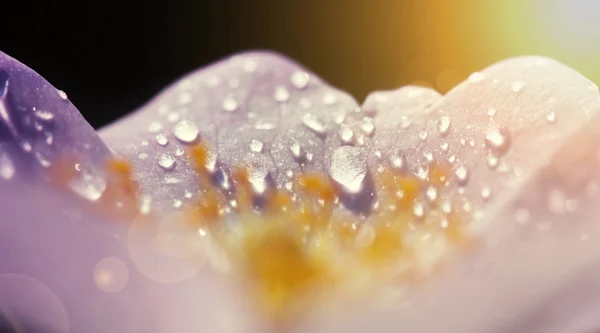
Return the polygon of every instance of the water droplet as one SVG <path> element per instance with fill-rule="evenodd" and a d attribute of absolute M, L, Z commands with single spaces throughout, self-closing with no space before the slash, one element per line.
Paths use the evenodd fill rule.
<path fill-rule="evenodd" d="M 63 91 L 61 90 L 57 90 L 57 93 L 61 99 L 65 100 L 69 99 L 68 98 L 67 94 Z"/>
<path fill-rule="evenodd" d="M 418 137 L 422 140 L 423 140 L 427 139 L 428 135 L 428 132 L 425 130 L 423 130 L 419 132 Z"/>
<path fill-rule="evenodd" d="M 443 150 L 441 151 L 447 152 L 449 148 L 449 144 L 446 142 L 442 142 L 440 146 L 440 148 Z"/>
<path fill-rule="evenodd" d="M 174 123 L 178 121 L 180 118 L 180 114 L 176 112 L 170 112 L 167 116 L 167 121 L 171 122 L 169 123 Z"/>
<path fill-rule="evenodd" d="M 372 136 L 375 130 L 375 126 L 371 118 L 365 117 L 361 125 L 361 130 L 368 136 Z"/>
<path fill-rule="evenodd" d="M 354 136 L 354 134 L 352 130 L 349 126 L 341 126 L 338 132 L 339 137 L 343 144 L 351 144 Z"/>
<path fill-rule="evenodd" d="M 547 113 L 546 116 L 546 120 L 551 123 L 554 123 L 556 120 L 556 116 L 555 112 L 552 111 L 552 112 Z"/>
<path fill-rule="evenodd" d="M 48 122 L 52 121 L 54 118 L 54 114 L 48 111 L 40 110 L 36 110 L 35 114 L 37 118 L 38 118 L 43 121 Z"/>
<path fill-rule="evenodd" d="M 7 154 L 3 153 L 0 153 L 0 177 L 6 180 L 11 180 L 14 175 L 16 170 L 14 166 L 12 161 Z"/>
<path fill-rule="evenodd" d="M 238 103 L 232 96 L 228 96 L 223 100 L 222 105 L 224 111 L 231 112 L 235 111 L 238 107 Z"/>
<path fill-rule="evenodd" d="M 45 133 L 46 137 L 45 141 L 47 145 L 51 146 L 53 143 L 54 137 L 52 133 Z"/>
<path fill-rule="evenodd" d="M 469 146 L 471 147 L 475 147 L 475 140 L 472 138 L 470 138 L 469 141 Z"/>
<path fill-rule="evenodd" d="M 329 169 L 329 173 L 333 181 L 343 188 L 346 191 L 350 193 L 358 193 L 362 191 L 366 180 L 367 170 L 367 163 L 364 155 L 362 149 L 350 146 L 343 146 L 335 149 L 332 154 Z"/>
<path fill-rule="evenodd" d="M 291 81 L 294 86 L 299 89 L 303 89 L 304 88 L 308 85 L 309 81 L 310 78 L 308 73 L 301 71 L 295 71 L 291 76 Z"/>
<path fill-rule="evenodd" d="M 403 170 L 406 166 L 406 162 L 405 157 L 402 153 L 396 153 L 391 156 L 390 157 L 390 163 L 393 168 L 397 170 Z"/>
<path fill-rule="evenodd" d="M 511 85 L 511 91 L 516 93 L 517 92 L 521 91 L 524 86 L 525 86 L 526 82 L 516 80 L 518 81 L 514 81 Z"/>
<path fill-rule="evenodd" d="M 260 130 L 268 130 L 272 129 L 276 127 L 276 124 L 274 123 L 260 120 L 255 123 L 255 129 Z"/>
<path fill-rule="evenodd" d="M 277 86 L 275 89 L 274 93 L 274 97 L 276 101 L 281 102 L 285 102 L 289 100 L 290 94 L 288 90 L 285 86 Z"/>
<path fill-rule="evenodd" d="M 489 187 L 483 187 L 481 190 L 481 195 L 482 199 L 486 200 L 490 198 L 491 194 L 491 191 Z"/>
<path fill-rule="evenodd" d="M 262 141 L 254 139 L 252 139 L 249 144 L 249 147 L 251 151 L 258 153 L 262 152 L 264 144 Z"/>
<path fill-rule="evenodd" d="M 184 105 L 189 104 L 192 100 L 193 99 L 192 95 L 188 92 L 185 92 L 181 93 L 178 100 L 180 105 Z"/>
<path fill-rule="evenodd" d="M 489 154 L 487 161 L 488 166 L 493 169 L 496 168 L 499 162 L 499 158 L 497 156 Z"/>
<path fill-rule="evenodd" d="M 141 198 L 140 202 L 140 206 L 139 208 L 141 213 L 145 215 L 149 214 L 151 210 L 151 197 L 148 195 L 142 195 Z"/>
<path fill-rule="evenodd" d="M 140 160 L 144 160 L 148 158 L 148 154 L 144 153 L 140 153 L 139 155 L 138 153 L 138 157 Z"/>
<path fill-rule="evenodd" d="M 459 185 L 464 185 L 468 182 L 469 172 L 467 168 L 463 166 L 459 166 L 455 171 L 455 175 L 458 181 Z"/>
<path fill-rule="evenodd" d="M 324 94 L 323 99 L 323 103 L 326 105 L 332 105 L 336 103 L 337 102 L 337 98 L 336 95 L 330 92 L 328 92 Z"/>
<path fill-rule="evenodd" d="M 415 202 L 413 206 L 413 214 L 415 217 L 420 219 L 424 217 L 425 213 L 425 209 L 424 205 L 420 202 Z"/>
<path fill-rule="evenodd" d="M 530 218 L 530 214 L 528 210 L 523 208 L 518 208 L 515 212 L 515 219 L 518 223 L 523 224 L 528 222 Z"/>
<path fill-rule="evenodd" d="M 152 121 L 148 127 L 148 131 L 151 133 L 157 133 L 163 130 L 164 127 L 163 124 L 157 121 Z"/>
<path fill-rule="evenodd" d="M 485 138 L 485 142 L 486 146 L 493 150 L 496 154 L 501 155 L 507 152 L 510 147 L 510 132 L 505 128 L 501 128 L 499 129 L 494 129 L 487 132 Z"/>
<path fill-rule="evenodd" d="M 449 131 L 451 124 L 451 120 L 449 116 L 442 116 L 438 122 L 438 130 L 440 135 L 442 136 L 446 136 L 449 132 Z"/>
<path fill-rule="evenodd" d="M 31 152 L 33 148 L 32 147 L 31 143 L 30 143 L 26 141 L 24 141 L 21 145 L 22 149 L 26 152 Z"/>
<path fill-rule="evenodd" d="M 184 143 L 192 143 L 198 138 L 199 134 L 199 130 L 197 126 L 192 122 L 187 120 L 184 120 L 177 123 L 174 128 L 173 132 L 175 137 L 180 141 Z"/>
<path fill-rule="evenodd" d="M 173 206 L 174 208 L 178 208 L 182 207 L 183 203 L 181 200 L 175 199 L 173 202 Z"/>
<path fill-rule="evenodd" d="M 252 165 L 248 170 L 248 180 L 251 185 L 252 190 L 255 195 L 263 195 L 268 190 L 269 186 L 269 182 L 268 180 L 269 176 L 269 172 L 267 168 L 263 165 Z"/>
<path fill-rule="evenodd" d="M 431 186 L 429 186 L 426 191 L 426 195 L 427 199 L 431 202 L 434 202 L 437 198 L 437 190 L 435 187 Z"/>
<path fill-rule="evenodd" d="M 305 126 L 316 134 L 322 136 L 325 134 L 326 130 L 324 124 L 315 116 L 309 113 L 308 113 L 304 115 L 302 119 Z"/>
<path fill-rule="evenodd" d="M 487 115 L 491 117 L 492 117 L 496 114 L 497 110 L 495 108 L 489 107 L 487 109 Z"/>
<path fill-rule="evenodd" d="M 472 72 L 474 73 L 470 74 L 468 80 L 475 83 L 482 81 L 485 78 L 483 74 L 479 72 Z"/>
<path fill-rule="evenodd" d="M 168 144 L 168 140 L 165 134 L 161 133 L 156 135 L 156 140 L 158 144 L 162 146 L 166 146 Z"/>
<path fill-rule="evenodd" d="M 87 199 L 91 201 L 97 201 L 102 195 L 106 188 L 106 183 L 105 179 L 101 177 L 97 177 L 93 176 L 86 172 L 84 172 L 81 178 L 74 181 L 70 184 L 71 188 L 74 192 Z M 81 168 L 76 165 L 76 170 L 81 170 Z"/>
<path fill-rule="evenodd" d="M 304 159 L 305 155 L 304 149 L 301 146 L 298 142 L 294 142 L 289 148 L 292 155 L 295 160 L 300 161 Z"/>
<path fill-rule="evenodd" d="M 173 156 L 166 154 L 162 154 L 164 155 L 161 155 L 158 161 L 159 166 L 164 170 L 167 171 L 171 171 L 175 168 L 176 164 L 176 160 Z"/>
<path fill-rule="evenodd" d="M 186 152 L 182 149 L 178 147 L 175 151 L 175 155 L 178 156 L 183 156 L 185 153 Z"/>
<path fill-rule="evenodd" d="M 405 116 L 402 116 L 401 118 L 400 127 L 403 129 L 408 129 L 412 124 L 412 120 L 409 118 Z"/>

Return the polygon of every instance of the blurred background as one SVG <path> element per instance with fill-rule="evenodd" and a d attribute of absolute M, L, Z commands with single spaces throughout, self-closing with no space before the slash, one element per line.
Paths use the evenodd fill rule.
<path fill-rule="evenodd" d="M 58 88 L 66 91 L 71 100 L 94 126 L 99 127 L 140 106 L 168 84 L 184 74 L 235 52 L 251 49 L 271 49 L 290 56 L 338 87 L 351 93 L 360 101 L 372 90 L 393 88 L 412 83 L 431 86 L 444 93 L 473 72 L 502 59 L 516 55 L 537 54 L 555 58 L 578 70 L 596 82 L 600 81 L 600 1 L 592 0 L 387 0 L 359 1 L 347 0 L 261 1 L 205 0 L 87 1 L 83 0 L 31 1 L 0 0 L 0 49 L 34 69 Z"/>

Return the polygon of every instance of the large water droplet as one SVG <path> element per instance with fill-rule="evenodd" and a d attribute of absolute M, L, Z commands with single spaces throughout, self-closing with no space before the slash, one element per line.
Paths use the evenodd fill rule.
<path fill-rule="evenodd" d="M 350 146 L 342 146 L 333 151 L 329 168 L 329 173 L 334 182 L 338 184 L 344 190 L 350 193 L 357 193 L 361 192 L 366 181 L 367 171 L 367 162 L 362 150 L 358 148 Z"/>
<path fill-rule="evenodd" d="M 238 107 L 238 103 L 232 96 L 228 96 L 223 100 L 222 105 L 224 111 L 231 112 L 235 111 Z"/>
<path fill-rule="evenodd" d="M 184 120 L 177 123 L 174 128 L 173 132 L 175 137 L 180 141 L 184 143 L 192 143 L 198 138 L 199 134 L 199 130 L 197 126 L 192 122 L 187 120 Z"/>
<path fill-rule="evenodd" d="M 486 146 L 493 150 L 496 154 L 501 155 L 507 152 L 510 147 L 511 142 L 510 141 L 510 132 L 505 128 L 500 128 L 498 129 L 493 129 L 487 132 L 485 138 L 485 142 Z"/>
<path fill-rule="evenodd" d="M 442 116 L 438 122 L 438 130 L 440 135 L 442 136 L 446 136 L 449 132 L 449 131 L 451 124 L 451 120 L 449 116 Z"/>
<path fill-rule="evenodd" d="M 0 153 L 0 177 L 6 180 L 11 180 L 14 175 L 16 170 L 12 161 L 7 154 L 3 153 Z"/>
<path fill-rule="evenodd" d="M 159 166 L 164 170 L 166 171 L 170 171 L 174 169 L 176 164 L 176 160 L 173 156 L 166 154 L 162 154 L 164 155 L 161 155 L 158 161 Z"/>
<path fill-rule="evenodd" d="M 305 88 L 308 84 L 310 78 L 308 73 L 301 71 L 295 71 L 291 76 L 291 81 L 294 86 L 299 89 L 301 89 Z"/>
<path fill-rule="evenodd" d="M 308 113 L 304 115 L 302 119 L 305 126 L 316 134 L 320 136 L 324 135 L 326 131 L 325 125 L 315 116 L 309 113 Z"/>
<path fill-rule="evenodd" d="M 275 89 L 274 93 L 274 97 L 276 101 L 281 102 L 285 102 L 289 100 L 290 94 L 288 90 L 285 86 L 277 86 Z"/>
<path fill-rule="evenodd" d="M 249 147 L 251 151 L 259 153 L 262 152 L 264 145 L 264 144 L 262 141 L 254 139 L 252 139 L 249 144 Z"/>

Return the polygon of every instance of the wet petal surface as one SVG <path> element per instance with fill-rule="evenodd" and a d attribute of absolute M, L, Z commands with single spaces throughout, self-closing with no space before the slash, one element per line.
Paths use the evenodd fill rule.
<path fill-rule="evenodd" d="M 409 87 L 370 95 L 361 107 L 348 95 L 333 88 L 302 67 L 276 54 L 248 53 L 224 60 L 183 79 L 129 116 L 99 132 L 110 151 L 60 92 L 9 57 L 0 58 L 3 98 L 0 110 L 0 175 L 5 181 L 0 189 L 0 207 L 9 213 L 1 225 L 8 238 L 2 244 L 15 260 L 1 261 L 1 299 L 13 299 L 11 289 L 32 289 L 31 299 L 48 306 L 48 315 L 37 318 L 38 322 L 60 330 L 87 331 L 92 322 L 98 331 L 130 331 L 253 331 L 253 322 L 243 310 L 218 283 L 214 271 L 227 271 L 238 262 L 213 249 L 209 217 L 217 217 L 218 227 L 228 232 L 218 240 L 239 255 L 246 269 L 269 289 L 268 306 L 280 307 L 293 296 L 297 284 L 307 282 L 328 286 L 331 270 L 318 260 L 336 264 L 353 288 L 373 276 L 360 274 L 352 280 L 345 260 L 331 260 L 329 231 L 337 241 L 351 239 L 362 264 L 398 259 L 412 269 L 389 288 L 371 289 L 373 300 L 360 299 L 360 316 L 338 320 L 324 331 L 376 331 L 521 332 L 567 332 L 574 329 L 597 329 L 592 313 L 598 302 L 590 290 L 597 265 L 593 203 L 597 189 L 597 135 L 600 101 L 596 86 L 575 72 L 551 60 L 537 57 L 512 58 L 472 76 L 443 97 L 427 88 Z M 304 230 L 317 230 L 298 243 L 295 234 L 282 233 L 274 219 L 303 223 Z M 202 226 L 189 234 L 190 208 Z M 284 279 L 289 285 L 272 290 L 271 279 Z M 383 311 L 366 311 L 373 302 L 381 310 L 381 300 L 387 301 Z M 17 312 L 30 311 L 15 301 L 9 305 Z M 327 305 L 308 303 L 318 309 Z M 406 268 L 394 267 L 394 274 Z"/>

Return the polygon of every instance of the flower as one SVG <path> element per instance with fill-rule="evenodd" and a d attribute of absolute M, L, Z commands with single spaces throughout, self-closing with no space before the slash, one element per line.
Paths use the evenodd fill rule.
<path fill-rule="evenodd" d="M 7 308 L 6 317 L 29 329 L 62 332 L 252 332 L 270 327 L 280 331 L 362 332 L 366 330 L 420 332 L 562 332 L 599 328 L 593 310 L 598 299 L 595 284 L 599 230 L 593 210 L 598 194 L 598 128 L 600 105 L 597 87 L 574 71 L 550 59 L 532 57 L 512 58 L 474 74 L 443 97 L 430 89 L 415 86 L 372 93 L 362 105 L 292 61 L 276 54 L 256 52 L 237 55 L 188 75 L 135 112 L 96 133 L 63 93 L 8 55 L 0 54 L 0 308 Z"/>

